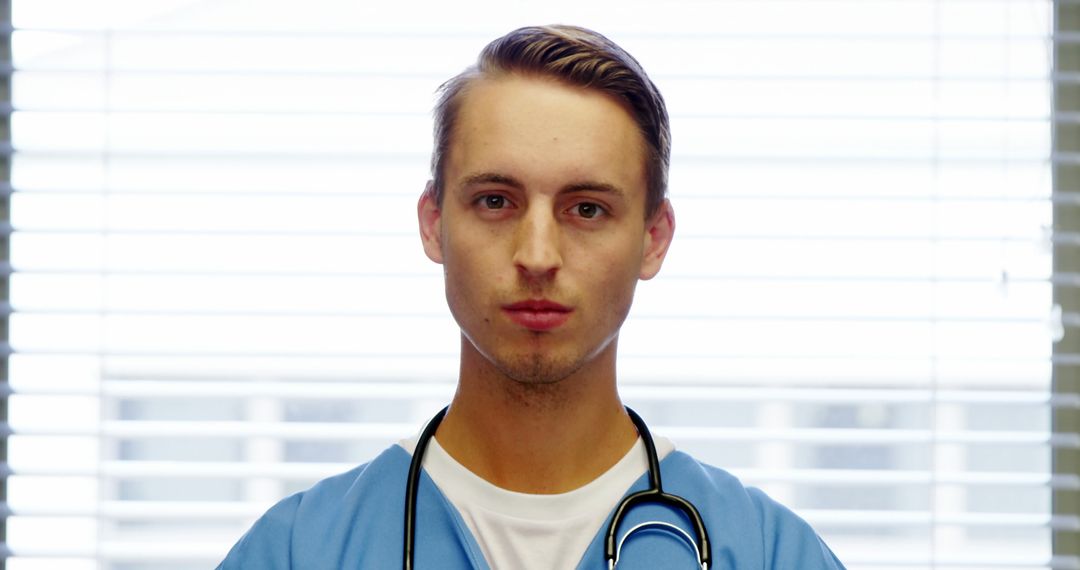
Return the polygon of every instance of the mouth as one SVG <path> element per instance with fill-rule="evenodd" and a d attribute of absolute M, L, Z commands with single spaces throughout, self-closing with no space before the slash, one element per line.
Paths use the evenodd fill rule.
<path fill-rule="evenodd" d="M 502 306 L 503 312 L 514 322 L 530 330 L 540 332 L 554 329 L 565 323 L 573 312 L 572 308 L 547 300 L 527 300 Z"/>

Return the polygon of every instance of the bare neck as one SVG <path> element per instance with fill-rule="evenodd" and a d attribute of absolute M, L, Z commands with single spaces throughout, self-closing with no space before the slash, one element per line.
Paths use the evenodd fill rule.
<path fill-rule="evenodd" d="M 550 384 L 523 384 L 506 377 L 472 347 L 468 340 L 462 339 L 462 358 L 459 385 L 448 412 L 436 435 L 441 446 L 456 460 L 477 475 L 502 488 L 523 493 L 547 494 L 567 492 L 588 483 L 607 470 L 626 454 L 637 439 L 637 433 L 619 399 L 615 383 L 615 342 L 569 377 Z"/>

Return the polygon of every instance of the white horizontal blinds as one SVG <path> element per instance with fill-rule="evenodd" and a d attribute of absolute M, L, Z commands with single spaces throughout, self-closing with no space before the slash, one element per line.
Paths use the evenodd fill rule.
<path fill-rule="evenodd" d="M 1080 489 L 1076 475 L 1051 473 L 1051 450 L 1080 448 L 1076 436 L 1050 430 L 1051 411 L 1077 408 L 1076 397 L 1052 393 L 1049 1 L 629 3 L 523 7 L 520 15 L 483 3 L 375 8 L 348 2 L 126 2 L 95 4 L 16 0 L 14 10 L 13 202 L 11 360 L 8 565 L 12 568 L 204 568 L 215 563 L 255 516 L 283 495 L 365 460 L 397 438 L 411 433 L 452 394 L 458 345 L 442 296 L 440 269 L 423 258 L 416 236 L 413 203 L 427 176 L 432 92 L 495 36 L 524 23 L 571 21 L 603 30 L 641 59 L 668 99 L 675 136 L 671 186 L 678 222 L 677 239 L 660 277 L 642 285 L 619 347 L 623 394 L 661 434 L 770 492 L 813 522 L 850 568 L 1078 568 L 1077 559 L 1051 553 L 1050 532 L 1078 526 L 1075 516 L 1050 513 L 1052 491 Z"/>

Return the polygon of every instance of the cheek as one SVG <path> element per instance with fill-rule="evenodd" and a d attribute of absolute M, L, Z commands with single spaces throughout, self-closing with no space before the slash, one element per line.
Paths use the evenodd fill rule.
<path fill-rule="evenodd" d="M 602 295 L 602 299 L 611 310 L 619 312 L 627 311 L 634 292 L 640 271 L 640 265 L 641 253 L 640 248 L 626 247 L 610 248 L 601 255 L 592 256 L 593 264 L 591 271 L 599 277 L 596 290 Z"/>
<path fill-rule="evenodd" d="M 446 286 L 447 297 L 453 311 L 462 313 L 465 318 L 478 316 L 477 306 L 489 302 L 495 297 L 494 292 L 498 290 L 507 279 L 503 272 L 495 271 L 495 262 L 490 244 L 460 243 L 452 240 L 447 242 L 448 247 L 444 248 L 444 275 Z"/>
<path fill-rule="evenodd" d="M 641 269 L 643 254 L 643 244 L 641 239 L 630 236 L 618 241 L 617 246 L 611 248 L 603 258 L 607 263 L 606 271 L 610 273 L 613 279 L 630 280 L 636 282 Z"/>

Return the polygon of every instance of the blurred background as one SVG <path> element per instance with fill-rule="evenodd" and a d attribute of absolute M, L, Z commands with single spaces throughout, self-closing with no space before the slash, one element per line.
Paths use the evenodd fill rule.
<path fill-rule="evenodd" d="M 623 398 L 678 446 L 765 489 L 812 523 L 851 570 L 1080 568 L 1075 434 L 1080 275 L 1080 200 L 1069 181 L 1080 159 L 1053 125 L 1080 123 L 1077 73 L 1054 69 L 1055 45 L 1076 45 L 1080 22 L 1072 1 L 1024 0 L 365 2 L 354 0 L 5 0 L 8 138 L 3 186 L 7 257 L 6 479 L 5 567 L 12 570 L 175 570 L 213 567 L 257 516 L 279 498 L 362 462 L 418 428 L 452 395 L 459 337 L 444 302 L 440 268 L 423 257 L 416 228 L 414 202 L 427 181 L 434 91 L 492 39 L 522 24 L 571 23 L 595 28 L 639 58 L 668 100 L 674 138 L 670 185 L 679 231 L 660 277 L 642 284 L 619 346 Z"/>

